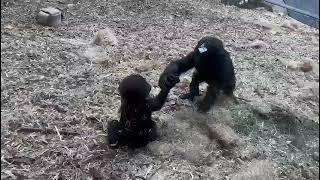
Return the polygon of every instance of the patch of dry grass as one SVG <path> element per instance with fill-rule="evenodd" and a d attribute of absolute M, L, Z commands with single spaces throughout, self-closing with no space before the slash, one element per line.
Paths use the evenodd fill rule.
<path fill-rule="evenodd" d="M 121 79 L 132 73 L 139 73 L 144 76 L 156 91 L 159 74 L 170 61 L 186 54 L 193 48 L 198 39 L 206 35 L 214 35 L 221 39 L 232 56 L 236 68 L 237 84 L 236 95 L 251 100 L 259 99 L 265 102 L 271 99 L 290 107 L 290 111 L 307 119 L 317 121 L 319 103 L 315 86 L 304 86 L 304 83 L 318 84 L 319 75 L 314 72 L 304 72 L 288 69 L 277 58 L 283 58 L 295 61 L 306 59 L 319 63 L 319 32 L 300 23 L 298 31 L 292 31 L 280 26 L 287 21 L 292 21 L 287 17 L 279 16 L 263 10 L 246 10 L 220 4 L 219 1 L 179 1 L 127 1 L 123 0 L 93 1 L 39 1 L 30 1 L 1 1 L 1 151 L 1 178 L 6 179 L 22 178 L 31 179 L 131 179 L 137 176 L 152 179 L 213 179 L 221 179 L 234 173 L 258 157 L 248 159 L 237 157 L 250 143 L 257 147 L 258 151 L 266 151 L 269 156 L 281 157 L 285 154 L 292 155 L 302 162 L 309 162 L 308 156 L 314 150 L 319 139 L 308 128 L 304 129 L 309 149 L 305 150 L 291 148 L 285 143 L 292 137 L 285 134 L 279 134 L 275 121 L 262 125 L 262 121 L 250 111 L 243 111 L 241 106 L 231 106 L 224 110 L 214 110 L 206 116 L 199 117 L 194 111 L 193 104 L 178 98 L 180 94 L 187 90 L 188 82 L 182 82 L 172 89 L 164 108 L 153 115 L 163 136 L 148 147 L 132 151 L 125 149 L 112 150 L 105 146 L 105 123 L 118 117 L 117 111 L 120 103 L 117 87 Z M 208 138 L 206 124 L 221 123 L 235 129 L 246 142 L 229 153 Z M 38 25 L 34 17 L 39 8 L 53 5 L 64 10 L 65 19 L 60 27 L 55 28 Z M 110 28 L 117 39 L 117 46 L 99 46 L 91 44 L 97 31 Z M 287 173 L 284 177 L 294 174 L 302 175 L 301 168 L 282 165 L 277 173 Z M 258 39 L 268 44 L 268 48 L 260 49 L 238 49 Z M 28 133 L 17 132 L 22 127 L 52 129 L 51 133 L 40 132 Z M 270 134 L 276 134 L 275 140 L 279 145 L 270 147 L 273 141 L 264 141 L 264 128 Z M 187 110 L 193 113 L 180 118 L 174 114 L 180 110 Z M 303 169 L 309 171 L 318 166 L 317 162 L 311 161 L 311 166 Z M 275 28 L 267 29 L 261 26 L 261 22 L 267 22 Z M 63 135 L 62 130 L 80 133 L 80 135 Z M 278 163 L 290 164 L 284 157 L 277 159 Z M 310 172 L 310 177 L 316 176 Z M 296 153 L 290 153 L 293 149 Z"/>

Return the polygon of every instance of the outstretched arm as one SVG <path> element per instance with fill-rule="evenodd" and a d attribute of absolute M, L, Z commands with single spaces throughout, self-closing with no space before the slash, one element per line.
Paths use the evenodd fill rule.
<path fill-rule="evenodd" d="M 174 75 L 181 76 L 179 75 L 189 70 L 194 67 L 194 52 L 191 52 L 186 56 L 178 60 L 171 62 L 166 68 L 163 73 L 164 74 L 174 73 Z"/>
<path fill-rule="evenodd" d="M 186 56 L 176 61 L 171 62 L 165 69 L 162 74 L 161 74 L 159 79 L 159 83 L 158 83 L 161 89 L 169 89 L 172 87 L 168 88 L 168 87 L 179 82 L 179 76 L 183 73 L 189 70 L 195 66 L 194 57 L 194 52 L 191 52 Z"/>
<path fill-rule="evenodd" d="M 175 63 L 178 68 L 178 71 L 179 75 L 191 69 L 195 66 L 194 59 L 194 53 L 193 51 L 186 56 L 172 63 Z"/>
<path fill-rule="evenodd" d="M 151 98 L 148 100 L 148 104 L 151 111 L 151 112 L 160 110 L 163 106 L 165 102 L 167 97 L 170 90 L 166 89 L 161 89 L 161 90 L 157 96 L 153 98 Z"/>

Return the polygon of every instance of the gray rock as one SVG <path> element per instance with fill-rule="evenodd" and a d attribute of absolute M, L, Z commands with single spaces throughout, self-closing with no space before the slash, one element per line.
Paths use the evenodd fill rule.
<path fill-rule="evenodd" d="M 60 23 L 61 25 L 62 13 L 59 9 L 51 7 L 48 7 L 46 8 L 41 9 L 39 13 L 38 14 L 37 19 L 40 24 L 47 26 L 58 26 Z"/>

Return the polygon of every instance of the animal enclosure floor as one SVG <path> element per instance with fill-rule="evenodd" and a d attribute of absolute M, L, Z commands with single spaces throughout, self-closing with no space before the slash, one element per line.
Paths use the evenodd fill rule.
<path fill-rule="evenodd" d="M 1 5 L 1 179 L 158 179 L 318 179 L 319 173 L 319 31 L 302 24 L 286 16 L 276 14 L 262 9 L 248 10 L 224 5 L 216 0 L 195 1 L 191 0 L 137 0 L 133 1 L 117 0 L 100 1 L 96 0 L 52 0 L 48 1 L 32 0 L 2 0 Z M 153 87 L 152 94 L 160 90 L 157 85 L 159 76 L 169 62 L 185 55 L 192 50 L 198 40 L 205 35 L 212 35 L 221 39 L 233 59 L 237 79 L 236 96 L 246 99 L 237 105 L 225 103 L 218 103 L 208 115 L 200 115 L 195 112 L 195 104 L 178 98 L 181 93 L 186 92 L 190 78 L 190 71 L 181 77 L 181 82 L 173 88 L 163 109 L 153 116 L 159 128 L 160 138 L 146 147 L 132 151 L 124 148 L 116 150 L 109 149 L 106 144 L 106 122 L 119 118 L 117 113 L 120 103 L 117 87 L 121 79 L 132 73 L 138 73 L 145 77 Z M 48 6 L 60 7 L 64 13 L 63 24 L 58 27 L 45 27 L 37 24 L 35 17 L 39 9 Z M 110 27 L 118 41 L 115 46 L 92 44 L 96 32 Z M 17 130 L 24 128 L 47 128 L 52 131 L 40 132 L 21 132 Z M 79 133 L 79 135 L 65 135 L 63 131 Z M 202 93 L 205 89 L 205 85 L 201 85 Z"/>

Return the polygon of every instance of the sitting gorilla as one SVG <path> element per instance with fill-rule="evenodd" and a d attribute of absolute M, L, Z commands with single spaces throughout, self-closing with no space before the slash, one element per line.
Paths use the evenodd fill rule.
<path fill-rule="evenodd" d="M 186 56 L 180 59 L 169 64 L 161 75 L 159 79 L 159 84 L 160 88 L 163 88 L 174 81 L 175 82 L 179 82 L 178 77 L 183 73 L 195 67 L 195 68 L 189 88 L 189 93 L 179 96 L 183 99 L 189 99 L 193 102 L 194 97 L 200 95 L 199 90 L 199 84 L 205 81 L 208 85 L 207 91 L 205 96 L 198 106 L 198 111 L 203 112 L 209 111 L 211 107 L 215 102 L 217 94 L 221 91 L 226 95 L 230 97 L 236 101 L 236 100 L 233 94 L 235 87 L 236 82 L 233 63 L 228 52 L 224 49 L 223 44 L 220 40 L 214 37 L 203 37 L 198 43 L 193 51 Z"/>
<path fill-rule="evenodd" d="M 108 132 L 108 137 L 109 145 L 115 148 L 124 145 L 128 146 L 132 148 L 137 148 L 145 145 L 149 142 L 155 140 L 157 136 L 156 124 L 151 118 L 152 112 L 160 110 L 164 104 L 166 100 L 168 94 L 170 90 L 177 82 L 173 79 L 169 79 L 169 81 L 164 83 L 164 85 L 159 94 L 154 98 L 149 97 L 151 87 L 143 77 L 139 75 L 130 75 L 123 79 L 120 84 L 118 89 L 120 93 L 121 99 L 120 113 L 121 113 L 120 121 L 114 120 L 109 123 L 107 128 Z"/>

